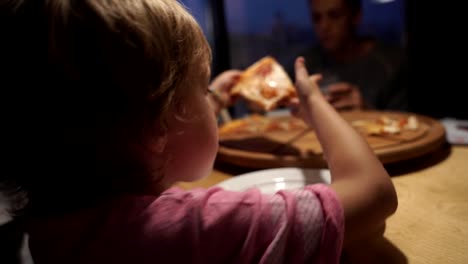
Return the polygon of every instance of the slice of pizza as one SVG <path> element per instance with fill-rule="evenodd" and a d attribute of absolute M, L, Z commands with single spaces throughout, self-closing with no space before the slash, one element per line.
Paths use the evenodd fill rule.
<path fill-rule="evenodd" d="M 219 136 L 237 135 L 242 134 L 242 135 L 249 134 L 253 135 L 256 134 L 263 133 L 265 129 L 269 124 L 270 120 L 258 114 L 254 114 L 245 118 L 239 119 L 234 120 L 223 125 L 219 129 Z"/>
<path fill-rule="evenodd" d="M 296 92 L 292 82 L 285 70 L 274 58 L 267 56 L 258 61 L 246 69 L 242 74 L 238 82 L 231 91 L 232 95 L 239 95 L 261 107 L 265 111 L 271 110 L 277 107 L 279 102 L 289 97 L 295 96 Z"/>
<path fill-rule="evenodd" d="M 265 132 L 291 132 L 303 130 L 308 128 L 308 126 L 300 119 L 293 117 L 289 118 L 281 119 L 283 118 L 277 118 L 271 119 L 271 120 L 268 125 L 265 129 Z"/>
<path fill-rule="evenodd" d="M 419 126 L 419 122 L 415 116 L 411 116 L 398 119 L 393 119 L 386 116 L 381 116 L 374 120 L 356 120 L 350 123 L 355 127 L 361 129 L 369 135 L 375 135 L 380 136 L 400 134 L 403 131 L 409 130 L 413 131 L 417 130 Z"/>

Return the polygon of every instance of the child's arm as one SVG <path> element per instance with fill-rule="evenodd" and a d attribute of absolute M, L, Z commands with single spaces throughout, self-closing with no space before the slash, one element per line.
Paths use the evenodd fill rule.
<path fill-rule="evenodd" d="M 315 129 L 331 171 L 332 181 L 331 187 L 335 190 L 343 206 L 345 217 L 345 232 L 344 243 L 345 247 L 351 243 L 373 235 L 384 225 L 385 219 L 397 209 L 397 197 L 392 183 L 388 174 L 365 141 L 334 109 L 323 97 L 316 82 L 321 77 L 317 76 L 309 77 L 302 58 L 298 58 L 295 65 L 296 75 L 296 84 L 304 119 L 311 126 Z"/>

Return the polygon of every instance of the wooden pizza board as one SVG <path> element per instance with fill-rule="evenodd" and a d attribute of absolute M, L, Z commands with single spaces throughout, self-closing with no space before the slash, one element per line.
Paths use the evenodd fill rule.
<path fill-rule="evenodd" d="M 301 128 L 289 131 L 273 131 L 269 132 L 226 135 L 220 135 L 220 144 L 217 160 L 240 166 L 261 169 L 265 168 L 288 167 L 326 168 L 327 165 L 323 157 L 321 146 L 313 130 L 309 128 Z M 419 122 L 419 128 L 414 131 L 404 131 L 398 135 L 372 136 L 362 134 L 382 163 L 386 164 L 414 158 L 426 154 L 435 150 L 445 143 L 445 130 L 441 123 L 429 117 L 410 113 L 396 112 L 361 111 L 342 113 L 343 118 L 350 122 L 357 120 L 372 120 L 384 115 L 396 119 L 412 115 L 416 116 Z M 288 115 L 287 117 L 267 117 L 277 119 L 294 119 Z"/>

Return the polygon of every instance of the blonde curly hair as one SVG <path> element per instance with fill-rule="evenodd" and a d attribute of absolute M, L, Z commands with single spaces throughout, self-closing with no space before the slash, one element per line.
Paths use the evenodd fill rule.
<path fill-rule="evenodd" d="M 34 176 L 28 171 L 21 172 L 21 182 L 28 192 L 31 204 L 43 213 L 45 208 L 82 206 L 88 199 L 91 204 L 99 197 L 130 190 L 140 190 L 150 179 L 147 164 L 142 164 L 140 152 L 146 151 L 140 141 L 149 133 L 163 133 L 167 125 L 166 120 L 172 108 L 190 89 L 190 78 L 199 73 L 201 64 L 209 64 L 211 60 L 210 48 L 198 24 L 182 5 L 175 0 L 24 0 L 10 2 L 12 27 L 6 29 L 11 36 L 7 37 L 13 64 L 23 67 L 22 72 L 11 71 L 19 76 L 28 75 L 35 78 L 36 84 L 32 87 L 20 78 L 14 84 L 15 91 L 29 91 L 18 96 L 23 103 L 27 98 L 30 122 L 29 131 L 42 140 L 27 142 L 35 145 L 29 161 L 39 178 Z M 39 151 L 47 147 L 47 154 Z"/>

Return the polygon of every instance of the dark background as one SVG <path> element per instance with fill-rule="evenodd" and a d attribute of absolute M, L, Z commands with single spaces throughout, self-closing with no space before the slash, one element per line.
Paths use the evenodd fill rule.
<path fill-rule="evenodd" d="M 438 1 L 421 2 L 412 0 L 407 2 L 408 54 L 410 65 L 409 77 L 411 86 L 410 93 L 411 110 L 438 117 L 449 116 L 468 119 L 467 95 L 468 85 L 467 80 L 468 76 L 467 69 L 467 54 L 466 25 L 467 9 L 460 4 Z"/>

